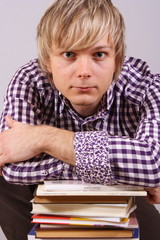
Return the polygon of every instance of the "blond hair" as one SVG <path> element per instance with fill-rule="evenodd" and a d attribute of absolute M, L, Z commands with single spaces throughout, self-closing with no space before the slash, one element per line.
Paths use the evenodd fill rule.
<path fill-rule="evenodd" d="M 48 73 L 47 67 L 47 63 L 49 59 L 50 54 L 52 50 L 53 42 L 55 47 L 64 49 L 69 50 L 77 50 L 86 48 L 91 46 L 98 41 L 107 33 L 109 39 L 113 45 L 115 49 L 115 62 L 116 66 L 115 75 L 116 77 L 118 75 L 121 69 L 124 58 L 125 47 L 124 34 L 125 28 L 123 18 L 116 7 L 112 3 L 110 0 L 55 0 L 49 7 L 44 14 L 37 28 L 37 36 L 38 48 L 39 60 L 42 70 Z"/>

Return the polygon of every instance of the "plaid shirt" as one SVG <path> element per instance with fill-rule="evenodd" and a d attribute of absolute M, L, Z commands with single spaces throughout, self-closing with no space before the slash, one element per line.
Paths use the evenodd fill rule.
<path fill-rule="evenodd" d="M 45 124 L 64 129 L 75 131 L 74 146 L 77 161 L 75 167 L 69 165 L 49 155 L 43 153 L 27 161 L 11 164 L 6 164 L 3 168 L 3 175 L 6 180 L 12 183 L 25 184 L 33 184 L 44 181 L 46 179 L 81 179 L 85 181 L 106 184 L 120 183 L 141 185 L 146 186 L 156 186 L 160 185 L 160 170 L 159 172 L 160 158 L 160 75 L 151 73 L 146 63 L 138 59 L 130 58 L 126 58 L 124 62 L 122 71 L 118 78 L 117 82 L 113 83 L 101 100 L 96 114 L 85 118 L 80 117 L 70 106 L 69 102 L 50 84 L 48 80 L 39 67 L 37 59 L 30 62 L 18 70 L 9 85 L 5 99 L 4 108 L 1 116 L 0 125 L 1 131 L 7 129 L 4 118 L 7 114 L 11 115 L 15 120 L 34 125 L 41 124 Z"/>

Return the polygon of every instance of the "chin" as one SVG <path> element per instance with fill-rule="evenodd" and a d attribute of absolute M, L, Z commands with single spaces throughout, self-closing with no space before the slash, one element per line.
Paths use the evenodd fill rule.
<path fill-rule="evenodd" d="M 84 102 L 80 101 L 82 102 L 78 101 L 80 102 L 76 102 L 72 104 L 80 107 L 87 107 L 88 105 L 88 107 L 96 104 L 94 103 L 96 102 L 83 101 Z"/>
<path fill-rule="evenodd" d="M 87 106 L 95 104 L 97 101 L 97 99 L 93 98 L 90 96 L 85 96 L 87 97 L 83 96 L 81 97 L 75 97 L 75 99 L 70 99 L 70 103 L 71 102 L 76 105 L 81 106 Z"/>

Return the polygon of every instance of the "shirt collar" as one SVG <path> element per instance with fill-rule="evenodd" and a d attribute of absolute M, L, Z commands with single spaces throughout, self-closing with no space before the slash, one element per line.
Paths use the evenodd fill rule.
<path fill-rule="evenodd" d="M 115 82 L 113 81 L 107 92 L 107 107 L 106 105 L 107 110 L 109 110 L 113 102 L 115 94 Z"/>

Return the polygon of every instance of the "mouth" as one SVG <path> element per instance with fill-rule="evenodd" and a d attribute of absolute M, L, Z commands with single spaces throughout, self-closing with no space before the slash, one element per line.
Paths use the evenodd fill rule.
<path fill-rule="evenodd" d="M 79 86 L 81 87 L 72 87 L 72 89 L 83 92 L 87 92 L 92 90 L 96 87 L 89 87 L 91 86 L 87 87 L 83 87 Z"/>

